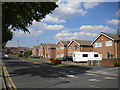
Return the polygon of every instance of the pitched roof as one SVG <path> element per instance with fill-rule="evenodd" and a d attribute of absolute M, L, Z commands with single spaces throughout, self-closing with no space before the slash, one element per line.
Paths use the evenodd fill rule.
<path fill-rule="evenodd" d="M 59 41 L 61 42 L 65 45 L 67 45 L 71 42 L 69 41 Z"/>
<path fill-rule="evenodd" d="M 78 43 L 76 44 L 81 45 L 92 46 L 91 42 L 93 41 L 81 40 L 72 40 L 68 45 L 68 46 L 73 42 Z"/>
<path fill-rule="evenodd" d="M 51 48 L 56 48 L 55 45 L 56 44 L 46 44 Z"/>
<path fill-rule="evenodd" d="M 45 43 L 44 43 L 40 43 L 40 44 L 44 49 L 47 44 Z"/>
<path fill-rule="evenodd" d="M 119 40 L 120 40 L 120 38 L 117 34 L 113 34 L 101 32 L 92 42 L 92 44 L 102 35 L 103 35 L 108 38 L 114 41 Z"/>
<path fill-rule="evenodd" d="M 62 45 L 66 45 L 66 46 L 71 42 L 69 41 L 58 41 L 56 45 L 57 47 L 58 43 L 61 43 Z"/>
<path fill-rule="evenodd" d="M 114 39 L 115 40 L 119 40 L 119 36 L 117 34 L 113 34 L 101 32 L 101 33 L 105 34 L 110 37 Z"/>
<path fill-rule="evenodd" d="M 80 40 L 74 40 L 81 45 L 91 45 L 92 47 L 91 43 L 92 41 Z"/>

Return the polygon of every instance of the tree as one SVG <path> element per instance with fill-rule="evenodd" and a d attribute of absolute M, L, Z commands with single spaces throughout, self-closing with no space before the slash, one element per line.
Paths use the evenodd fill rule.
<path fill-rule="evenodd" d="M 3 32 L 2 39 L 3 47 L 4 47 L 7 41 L 12 39 L 13 35 L 12 31 L 10 30 L 21 30 L 25 32 L 29 32 L 30 33 L 28 29 L 29 26 L 32 25 L 34 19 L 35 20 L 38 22 L 42 19 L 46 17 L 44 16 L 50 13 L 52 13 L 53 10 L 57 7 L 58 7 L 55 2 L 2 2 L 2 34 Z M 8 35 L 9 35 L 9 37 L 5 37 Z"/>
<path fill-rule="evenodd" d="M 6 45 L 7 41 L 12 39 L 13 36 L 13 32 L 10 31 L 10 29 L 7 29 L 3 31 L 2 34 L 2 47 L 4 47 Z"/>
<path fill-rule="evenodd" d="M 30 49 L 28 52 L 27 50 L 24 54 L 25 57 L 27 58 L 27 57 L 32 55 L 32 51 Z"/>

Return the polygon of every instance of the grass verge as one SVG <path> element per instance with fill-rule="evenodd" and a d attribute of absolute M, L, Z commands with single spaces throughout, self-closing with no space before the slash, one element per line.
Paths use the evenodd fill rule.
<path fill-rule="evenodd" d="M 76 65 L 65 64 L 61 64 L 57 66 L 60 67 L 80 67 Z"/>
<path fill-rule="evenodd" d="M 40 61 L 30 60 L 26 60 L 27 62 L 38 63 L 47 63 L 44 61 Z"/>

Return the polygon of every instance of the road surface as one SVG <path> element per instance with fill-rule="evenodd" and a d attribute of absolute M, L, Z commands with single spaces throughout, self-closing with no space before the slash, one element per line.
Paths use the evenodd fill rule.
<path fill-rule="evenodd" d="M 73 67 L 59 67 L 53 66 L 47 63 L 35 64 L 36 63 L 27 62 L 19 60 L 15 60 L 10 59 L 12 60 L 3 60 L 3 62 L 8 70 L 9 73 L 13 82 L 17 88 L 118 88 L 118 78 L 119 77 L 105 74 L 96 74 L 88 72 L 85 71 L 94 71 L 96 70 L 94 66 L 94 68 L 89 66 L 90 67 L 85 66 Z M 115 68 L 113 68 L 112 70 L 111 68 L 111 72 L 113 72 Z"/>

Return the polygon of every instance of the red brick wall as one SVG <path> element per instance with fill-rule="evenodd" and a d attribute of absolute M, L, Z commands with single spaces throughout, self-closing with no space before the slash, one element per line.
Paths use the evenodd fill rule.
<path fill-rule="evenodd" d="M 102 47 L 96 47 L 98 48 L 93 47 L 93 51 L 95 52 L 102 53 L 102 58 L 106 58 L 106 53 L 110 53 L 111 52 L 113 56 L 113 58 L 116 58 L 115 43 L 116 42 L 112 41 L 112 46 L 110 46 L 106 47 L 105 42 L 111 40 L 106 37 L 102 35 L 95 41 L 95 43 L 98 42 L 102 42 Z"/>
<path fill-rule="evenodd" d="M 117 44 L 117 57 L 120 58 L 120 41 L 116 42 Z"/>
<path fill-rule="evenodd" d="M 50 58 L 55 58 L 56 56 L 56 49 L 50 49 Z"/>
<path fill-rule="evenodd" d="M 45 49 L 45 58 L 51 58 L 47 56 L 47 53 L 50 57 L 50 50 L 47 49 L 49 48 L 51 48 L 47 45 Z"/>
<path fill-rule="evenodd" d="M 45 55 L 45 50 L 42 46 L 41 44 L 39 47 L 39 49 L 40 49 L 38 53 L 38 55 L 42 56 L 44 59 Z"/>
<path fill-rule="evenodd" d="M 68 50 L 67 46 L 64 46 L 64 56 L 68 56 Z"/>
<path fill-rule="evenodd" d="M 58 52 L 60 54 L 63 54 L 63 56 L 67 56 L 67 46 L 65 46 L 59 42 L 57 46 L 56 47 L 56 58 L 61 58 L 61 56 L 57 56 Z M 61 46 L 65 48 L 63 49 L 61 49 L 57 50 L 57 47 L 61 47 Z"/>
<path fill-rule="evenodd" d="M 73 52 L 78 51 L 80 51 L 80 49 L 79 45 L 74 42 L 73 42 L 69 45 L 68 50 L 68 55 L 70 56 Z M 74 46 L 78 46 L 79 48 L 76 50 L 75 51 Z M 69 47 L 72 47 L 72 50 L 69 49 Z"/>
<path fill-rule="evenodd" d="M 93 47 L 85 46 L 81 47 L 81 50 L 79 51 L 84 52 L 92 52 L 93 51 Z"/>
<path fill-rule="evenodd" d="M 57 57 L 58 53 L 60 54 L 63 53 L 64 55 L 64 49 L 57 49 L 59 47 L 64 46 L 59 42 L 56 47 L 56 53 L 56 58 L 60 58 L 60 56 L 58 56 Z"/>
<path fill-rule="evenodd" d="M 68 55 L 70 55 L 74 52 L 76 51 L 85 52 L 92 52 L 93 51 L 93 47 L 85 46 L 80 46 L 74 42 L 72 43 L 71 44 L 68 48 Z M 73 48 L 76 46 L 80 47 L 76 50 Z M 69 47 L 71 47 L 72 45 L 72 50 L 69 49 Z"/>
<path fill-rule="evenodd" d="M 110 66 L 114 67 L 116 62 L 120 62 L 120 58 L 118 59 L 102 59 L 101 64 L 101 66 Z"/>
<path fill-rule="evenodd" d="M 56 49 L 55 48 L 53 49 L 52 47 L 52 49 L 47 45 L 45 49 L 45 58 L 50 58 L 48 59 L 53 58 L 57 57 L 56 56 Z M 46 56 L 47 53 L 50 57 Z M 50 50 L 47 49 L 50 48 Z"/>

